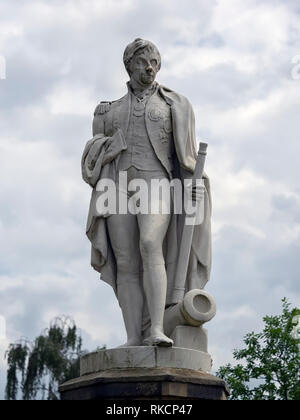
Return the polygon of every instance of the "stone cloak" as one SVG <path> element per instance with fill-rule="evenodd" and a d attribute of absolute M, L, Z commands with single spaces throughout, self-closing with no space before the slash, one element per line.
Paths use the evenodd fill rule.
<path fill-rule="evenodd" d="M 116 263 L 109 237 L 106 222 L 106 216 L 98 213 L 96 209 L 96 203 L 99 193 L 96 189 L 96 184 L 99 179 L 109 178 L 115 181 L 117 174 L 117 167 L 120 154 L 126 147 L 126 140 L 119 129 L 111 138 L 103 133 L 94 131 L 94 137 L 86 145 L 82 159 L 82 173 L 84 180 L 93 187 L 86 232 L 92 245 L 91 258 L 91 264 L 95 270 L 101 273 L 101 279 L 113 287 L 116 296 L 118 296 Z M 183 179 L 192 177 L 195 168 L 197 156 L 197 146 L 195 134 L 195 120 L 192 106 L 186 98 L 161 85 L 158 91 L 170 107 L 172 116 L 173 134 L 176 156 L 174 164 L 174 177 Z M 193 289 L 203 289 L 209 279 L 211 267 L 211 199 L 209 179 L 204 175 L 205 194 L 204 199 L 204 220 L 202 224 L 195 227 L 187 277 L 185 285 L 186 292 Z M 163 246 L 168 281 L 166 307 L 177 302 L 172 301 L 175 277 L 181 240 L 181 235 L 185 216 L 173 214 L 170 223 Z M 105 154 L 111 142 L 112 137 L 117 137 L 118 141 L 111 143 L 118 145 L 113 151 L 114 159 L 106 163 Z M 128 100 L 129 93 L 119 100 L 120 102 Z"/>

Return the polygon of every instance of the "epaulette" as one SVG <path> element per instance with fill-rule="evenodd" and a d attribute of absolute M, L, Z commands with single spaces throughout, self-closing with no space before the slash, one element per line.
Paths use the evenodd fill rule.
<path fill-rule="evenodd" d="M 111 102 L 103 101 L 97 106 L 95 111 L 95 115 L 101 114 L 101 115 L 106 113 L 110 110 L 111 106 Z"/>

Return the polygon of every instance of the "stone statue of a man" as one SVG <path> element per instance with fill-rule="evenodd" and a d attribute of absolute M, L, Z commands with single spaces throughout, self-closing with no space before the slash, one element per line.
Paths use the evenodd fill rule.
<path fill-rule="evenodd" d="M 153 345 L 170 346 L 174 343 L 164 332 L 163 324 L 165 309 L 169 306 L 177 303 L 174 299 L 173 291 L 184 220 L 184 214 L 174 214 L 176 212 L 138 213 L 139 202 L 134 200 L 133 193 L 128 186 L 132 181 L 139 179 L 149 186 L 152 180 L 167 180 L 192 178 L 197 158 L 197 149 L 195 137 L 194 114 L 190 104 L 186 98 L 159 84 L 154 80 L 161 66 L 161 56 L 154 43 L 138 38 L 126 47 L 124 54 L 124 64 L 131 80 L 127 83 L 128 93 L 117 101 L 100 103 L 96 108 L 93 125 L 93 138 L 87 143 L 82 160 L 83 179 L 93 187 L 92 197 L 87 226 L 87 234 L 92 244 L 92 266 L 101 274 L 101 278 L 113 287 L 121 307 L 128 337 L 127 346 Z M 211 243 L 210 224 L 211 203 L 208 178 L 204 175 L 204 187 L 194 190 L 193 199 L 204 202 L 204 219 L 202 224 L 195 227 L 188 271 L 184 284 L 185 290 L 202 289 L 209 278 L 211 259 L 210 247 Z M 101 213 L 97 204 L 100 192 L 97 183 L 105 178 L 115 181 L 116 187 L 116 200 L 119 205 L 121 200 L 134 203 L 136 212 Z M 160 195 L 158 199 L 160 208 L 172 201 L 172 193 Z M 127 183 L 125 187 L 119 183 L 119 173 L 127 173 Z"/>

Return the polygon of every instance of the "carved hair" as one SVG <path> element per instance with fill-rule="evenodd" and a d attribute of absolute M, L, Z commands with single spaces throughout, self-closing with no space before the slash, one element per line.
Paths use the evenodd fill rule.
<path fill-rule="evenodd" d="M 129 75 L 131 75 L 130 70 L 130 64 L 133 58 L 136 54 L 137 53 L 141 53 L 142 50 L 147 49 L 148 49 L 156 54 L 158 59 L 158 69 L 160 69 L 161 65 L 161 57 L 158 49 L 152 42 L 139 38 L 137 38 L 131 43 L 127 46 L 124 52 L 123 59 L 124 64 L 127 71 Z"/>

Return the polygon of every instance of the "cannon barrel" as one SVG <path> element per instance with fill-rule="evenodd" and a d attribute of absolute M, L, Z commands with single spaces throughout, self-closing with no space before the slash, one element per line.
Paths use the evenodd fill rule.
<path fill-rule="evenodd" d="M 164 319 L 164 331 L 169 337 L 178 325 L 184 325 L 198 327 L 211 320 L 216 314 L 216 305 L 214 300 L 210 294 L 203 290 L 195 289 L 190 291 L 186 294 L 181 302 L 166 309 Z"/>

